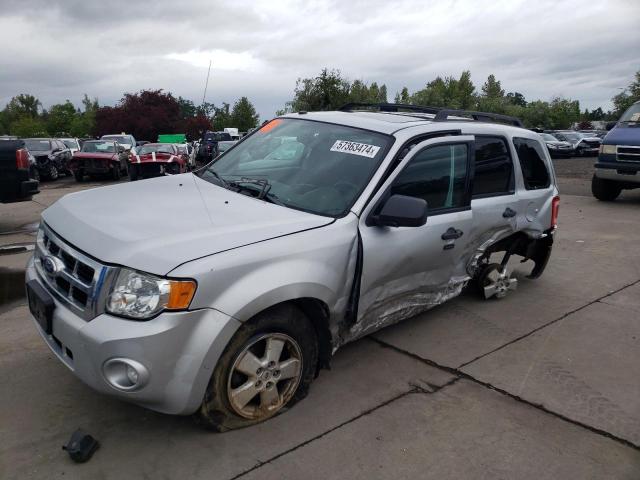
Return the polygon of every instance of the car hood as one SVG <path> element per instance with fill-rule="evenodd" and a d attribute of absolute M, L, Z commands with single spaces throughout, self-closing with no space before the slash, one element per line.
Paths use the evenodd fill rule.
<path fill-rule="evenodd" d="M 73 154 L 73 158 L 91 158 L 96 159 L 94 158 L 103 159 L 112 159 L 116 158 L 116 154 L 112 153 L 89 152 L 76 152 Z"/>
<path fill-rule="evenodd" d="M 330 224 L 333 219 L 299 211 L 276 205 L 230 191 L 201 179 L 192 173 L 188 173 L 76 192 L 65 196 L 43 212 L 43 221 L 60 236 L 77 248 L 105 263 L 122 265 L 154 274 L 165 275 L 179 265 L 198 258 L 277 237 Z"/>
<path fill-rule="evenodd" d="M 609 131 L 602 141 L 604 144 L 613 145 L 631 145 L 640 146 L 640 127 L 635 127 L 619 124 L 616 127 Z"/>

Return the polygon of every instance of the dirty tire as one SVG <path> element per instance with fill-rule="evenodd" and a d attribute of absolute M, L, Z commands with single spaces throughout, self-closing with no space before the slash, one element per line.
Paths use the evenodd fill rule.
<path fill-rule="evenodd" d="M 82 182 L 84 179 L 84 171 L 82 170 L 75 170 L 73 174 L 76 181 L 78 182 Z"/>
<path fill-rule="evenodd" d="M 318 345 L 315 330 L 312 324 L 300 309 L 290 304 L 282 304 L 261 313 L 246 323 L 238 330 L 225 349 L 216 366 L 208 385 L 202 405 L 195 415 L 196 422 L 207 429 L 218 432 L 223 432 L 246 427 L 259 423 L 287 410 L 307 395 L 309 387 L 315 375 L 318 358 Z M 229 398 L 228 390 L 234 365 L 248 347 L 264 336 L 271 335 L 285 335 L 296 342 L 302 357 L 302 366 L 297 387 L 288 400 L 276 411 L 262 414 L 259 418 L 245 418 L 235 411 Z M 261 398 L 259 394 L 253 399 L 259 402 Z"/>
<path fill-rule="evenodd" d="M 121 175 L 120 166 L 121 165 L 113 165 L 112 168 L 111 174 L 111 178 L 116 181 L 120 180 Z"/>
<path fill-rule="evenodd" d="M 592 192 L 595 198 L 601 201 L 612 201 L 616 199 L 621 193 L 622 189 L 616 182 L 609 180 L 599 178 L 594 175 L 592 178 Z"/>

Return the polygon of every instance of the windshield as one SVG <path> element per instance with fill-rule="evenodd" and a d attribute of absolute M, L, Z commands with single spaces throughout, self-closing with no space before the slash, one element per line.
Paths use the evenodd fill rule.
<path fill-rule="evenodd" d="M 551 142 L 557 142 L 558 140 L 557 138 L 550 134 L 545 134 L 547 133 L 541 135 L 543 136 L 544 141 Z"/>
<path fill-rule="evenodd" d="M 66 147 L 70 148 L 71 149 L 78 149 L 79 147 L 76 141 L 74 140 L 62 140 Z"/>
<path fill-rule="evenodd" d="M 628 108 L 625 112 L 620 119 L 621 122 L 640 122 L 640 103 L 636 103 Z"/>
<path fill-rule="evenodd" d="M 207 132 L 204 137 L 204 141 L 207 142 L 226 141 L 228 141 L 233 140 L 232 139 L 230 134 L 226 132 Z"/>
<path fill-rule="evenodd" d="M 131 141 L 129 137 L 127 136 L 107 135 L 102 137 L 102 139 L 107 140 L 115 141 L 119 143 L 124 145 L 125 144 L 131 146 Z"/>
<path fill-rule="evenodd" d="M 115 153 L 115 143 L 108 141 L 89 141 L 84 143 L 81 151 L 88 153 Z"/>
<path fill-rule="evenodd" d="M 233 141 L 222 141 L 218 143 L 218 148 L 220 153 L 227 151 L 230 148 L 237 142 Z"/>
<path fill-rule="evenodd" d="M 570 141 L 577 141 L 581 139 L 581 137 L 576 133 L 568 133 L 562 132 L 561 135 L 565 137 Z"/>
<path fill-rule="evenodd" d="M 27 139 L 25 139 L 25 144 L 28 150 L 33 151 L 46 151 L 51 150 L 51 144 L 49 140 Z"/>
<path fill-rule="evenodd" d="M 266 125 L 200 172 L 203 179 L 219 184 L 218 176 L 227 182 L 241 182 L 248 179 L 266 181 L 269 185 L 268 193 L 285 206 L 326 216 L 340 216 L 345 214 L 365 187 L 382 160 L 391 142 L 391 138 L 386 135 L 343 126 L 298 119 L 276 119 Z"/>
<path fill-rule="evenodd" d="M 159 153 L 163 153 L 174 154 L 174 150 L 171 144 L 147 144 L 138 148 L 138 154 L 140 155 L 149 154 L 154 152 Z"/>

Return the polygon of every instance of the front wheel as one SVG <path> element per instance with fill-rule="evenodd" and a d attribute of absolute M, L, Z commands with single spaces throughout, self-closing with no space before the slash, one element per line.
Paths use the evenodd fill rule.
<path fill-rule="evenodd" d="M 114 164 L 112 167 L 111 175 L 113 180 L 117 181 L 120 180 L 121 173 L 119 164 Z"/>
<path fill-rule="evenodd" d="M 609 180 L 599 178 L 594 175 L 592 179 L 592 193 L 597 200 L 604 201 L 612 201 L 616 199 L 621 193 L 622 189 L 616 182 Z"/>
<path fill-rule="evenodd" d="M 48 171 L 48 176 L 50 180 L 56 180 L 59 176 L 59 172 L 56 166 L 52 164 L 51 164 Z"/>
<path fill-rule="evenodd" d="M 241 327 L 226 347 L 215 368 L 207 389 L 204 400 L 197 415 L 198 422 L 206 428 L 221 432 L 244 427 L 259 423 L 287 409 L 306 396 L 309 386 L 315 375 L 318 358 L 317 338 L 312 324 L 299 309 L 292 305 L 283 305 L 263 312 Z"/>
<path fill-rule="evenodd" d="M 84 179 L 84 171 L 80 169 L 76 170 L 75 170 L 73 174 L 76 181 L 78 182 L 82 182 Z"/>

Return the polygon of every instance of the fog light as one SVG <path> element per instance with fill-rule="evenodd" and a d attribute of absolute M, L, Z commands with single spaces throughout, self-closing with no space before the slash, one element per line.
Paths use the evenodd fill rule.
<path fill-rule="evenodd" d="M 113 358 L 106 361 L 103 366 L 103 371 L 105 378 L 110 385 L 118 390 L 127 391 L 133 391 L 141 389 L 147 384 L 149 377 L 149 373 L 145 366 L 134 360 L 123 358 Z"/>

